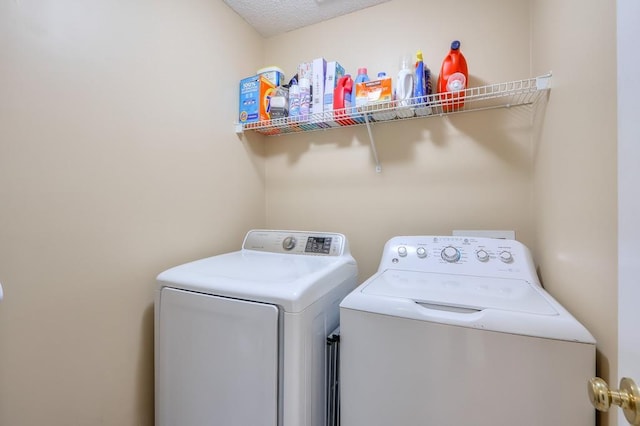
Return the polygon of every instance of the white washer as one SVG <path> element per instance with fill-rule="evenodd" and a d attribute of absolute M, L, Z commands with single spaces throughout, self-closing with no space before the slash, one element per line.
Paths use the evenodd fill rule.
<path fill-rule="evenodd" d="M 585 392 L 587 382 L 595 373 L 595 340 L 587 330 L 541 287 L 528 249 L 517 241 L 482 238 L 437 236 L 392 237 L 385 246 L 378 272 L 347 296 L 340 306 L 341 340 L 341 426 L 412 426 L 419 425 L 450 426 L 467 424 L 477 426 L 594 426 L 595 412 Z"/>
<path fill-rule="evenodd" d="M 326 417 L 325 360 L 326 337 L 338 324 L 340 300 L 356 287 L 357 265 L 349 251 L 347 240 L 343 234 L 290 231 L 252 230 L 246 236 L 241 250 L 192 262 L 167 270 L 159 275 L 155 307 L 156 426 L 248 426 L 324 426 Z"/>

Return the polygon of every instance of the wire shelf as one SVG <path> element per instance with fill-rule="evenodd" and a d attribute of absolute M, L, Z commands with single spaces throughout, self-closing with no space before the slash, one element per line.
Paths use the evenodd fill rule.
<path fill-rule="evenodd" d="M 456 93 L 441 93 L 399 101 L 371 103 L 362 107 L 329 111 L 309 115 L 303 119 L 299 117 L 291 117 L 248 123 L 236 123 L 236 132 L 253 131 L 269 136 L 324 130 L 336 128 L 365 125 L 377 122 L 386 122 L 448 115 L 481 110 L 522 106 L 534 104 L 545 93 L 550 89 L 551 73 L 543 76 L 527 79 L 470 88 Z"/>

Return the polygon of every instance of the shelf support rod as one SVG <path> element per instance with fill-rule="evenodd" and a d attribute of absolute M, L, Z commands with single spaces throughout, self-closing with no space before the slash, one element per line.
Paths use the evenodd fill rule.
<path fill-rule="evenodd" d="M 371 149 L 374 159 L 376 165 L 375 169 L 377 173 L 381 173 L 382 169 L 380 164 L 376 147 L 371 128 L 371 125 L 367 113 L 363 113 L 370 141 Z"/>

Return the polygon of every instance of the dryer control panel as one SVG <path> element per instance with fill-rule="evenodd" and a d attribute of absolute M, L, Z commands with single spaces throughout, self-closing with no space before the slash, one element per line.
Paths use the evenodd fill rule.
<path fill-rule="evenodd" d="M 339 256 L 349 254 L 345 236 L 338 233 L 325 233 L 298 231 L 258 230 L 253 230 L 248 232 L 243 243 L 243 250 L 248 250 L 277 253 L 281 254 L 304 255 Z"/>
<path fill-rule="evenodd" d="M 480 276 L 502 276 L 512 278 L 520 278 L 537 281 L 537 276 L 531 255 L 527 247 L 518 241 L 512 240 L 475 237 L 451 236 L 399 236 L 391 239 L 386 243 L 379 268 L 379 272 L 386 269 L 395 269 Z"/>

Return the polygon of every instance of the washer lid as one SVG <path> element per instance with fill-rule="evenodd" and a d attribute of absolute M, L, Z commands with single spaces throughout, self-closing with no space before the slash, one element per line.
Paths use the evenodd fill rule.
<path fill-rule="evenodd" d="M 542 294 L 536 290 L 532 284 L 524 280 L 470 276 L 397 270 L 387 270 L 372 279 L 362 290 L 363 294 L 393 298 L 408 299 L 428 306 L 432 305 L 451 310 L 459 309 L 475 311 L 481 311 L 485 309 L 492 309 L 542 315 L 557 315 L 558 313 Z"/>
<path fill-rule="evenodd" d="M 162 288 L 166 286 L 210 294 L 279 305 L 289 312 L 298 312 L 310 305 L 332 289 L 350 279 L 355 283 L 357 272 L 356 263 L 350 255 L 334 256 L 287 255 L 264 252 L 238 251 L 203 259 L 177 266 L 161 273 L 157 278 Z"/>

